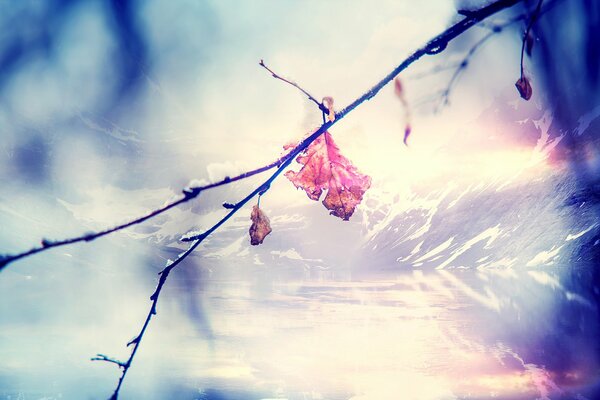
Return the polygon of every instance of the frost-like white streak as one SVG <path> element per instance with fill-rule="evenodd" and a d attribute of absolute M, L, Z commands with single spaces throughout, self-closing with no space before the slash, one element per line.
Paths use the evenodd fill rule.
<path fill-rule="evenodd" d="M 256 265 L 264 265 L 264 262 L 261 261 L 258 254 L 255 254 L 254 257 L 253 264 Z"/>
<path fill-rule="evenodd" d="M 318 262 L 323 262 L 323 260 L 321 259 L 310 259 L 304 258 L 295 248 L 291 248 L 285 251 L 271 251 L 270 254 L 274 256 L 278 256 L 280 258 L 287 258 L 293 260 L 307 261 Z"/>
<path fill-rule="evenodd" d="M 452 187 L 448 187 L 437 199 L 431 200 L 423 207 L 427 212 L 427 220 L 424 225 L 411 235 L 407 237 L 407 240 L 413 240 L 422 236 L 429 231 L 432 225 L 432 221 L 440 206 L 442 202 L 446 197 L 452 190 Z"/>
<path fill-rule="evenodd" d="M 272 228 L 277 231 L 303 229 L 307 224 L 306 217 L 301 214 L 295 213 L 297 214 L 280 214 L 273 216 L 270 220 Z"/>
<path fill-rule="evenodd" d="M 468 285 L 463 282 L 454 275 L 447 271 L 441 270 L 438 273 L 457 288 L 463 292 L 463 293 L 484 306 L 489 308 L 495 311 L 499 311 L 501 306 L 499 298 L 493 293 L 489 287 L 484 287 L 485 294 L 480 293 L 475 290 Z"/>
<path fill-rule="evenodd" d="M 104 133 L 122 142 L 141 142 L 139 133 L 135 131 L 121 128 L 112 122 L 107 122 L 111 127 L 104 127 L 79 113 L 78 116 L 83 123 L 89 128 L 95 131 Z"/>
<path fill-rule="evenodd" d="M 489 228 L 484 231 L 478 235 L 468 241 L 457 250 L 445 261 L 435 268 L 439 270 L 444 268 L 461 255 L 467 251 L 475 244 L 479 242 L 487 239 L 486 247 L 490 245 L 502 232 L 499 227 L 501 225 L 496 225 L 495 227 Z"/>
<path fill-rule="evenodd" d="M 549 129 L 553 120 L 553 117 L 550 111 L 546 111 L 542 117 L 538 121 L 534 120 L 533 122 L 536 128 L 540 129 L 541 133 L 540 137 L 537 142 L 535 147 L 532 152 L 532 159 L 531 157 L 530 166 L 536 164 L 548 158 L 551 152 L 560 142 L 564 138 L 564 134 L 552 140 L 550 138 Z"/>
<path fill-rule="evenodd" d="M 421 241 L 415 246 L 408 256 L 402 258 L 398 257 L 396 261 L 398 262 L 402 262 L 406 261 L 419 252 L 422 245 L 423 245 L 424 241 Z"/>
<path fill-rule="evenodd" d="M 470 192 L 473 185 L 469 185 L 469 187 L 459 194 L 457 198 L 451 202 L 449 204 L 447 208 L 448 209 L 449 209 L 455 206 L 459 201 L 463 197 L 468 193 Z"/>
<path fill-rule="evenodd" d="M 427 253 L 416 260 L 414 261 L 416 262 L 420 262 L 432 257 L 440 253 L 450 247 L 454 239 L 454 237 L 452 237 L 440 245 L 436 247 Z"/>
<path fill-rule="evenodd" d="M 186 186 L 186 190 L 188 188 L 207 186 L 210 182 L 208 180 L 204 179 L 191 179 Z"/>
<path fill-rule="evenodd" d="M 304 258 L 294 249 L 296 248 L 292 248 L 285 251 L 271 251 L 270 254 L 281 257 L 296 260 L 304 260 Z"/>
<path fill-rule="evenodd" d="M 181 236 L 180 240 L 181 240 L 185 241 L 190 239 L 190 238 L 199 236 L 207 230 L 201 229 L 199 230 L 194 230 L 190 231 L 185 234 Z"/>
<path fill-rule="evenodd" d="M 566 237 L 565 241 L 569 241 L 577 239 L 589 232 L 597 226 L 598 224 L 595 223 L 586 229 L 576 234 L 570 234 Z"/>
<path fill-rule="evenodd" d="M 39 219 L 35 219 L 26 214 L 17 211 L 11 208 L 4 204 L 0 203 L 0 212 L 3 213 L 10 214 L 14 216 L 22 219 L 37 226 L 42 225 L 46 227 L 50 227 L 50 225 Z M 57 198 L 56 200 L 60 203 L 64 205 L 70 203 L 67 203 L 62 200 Z M 69 208 L 65 206 L 67 209 Z"/>
<path fill-rule="evenodd" d="M 500 260 L 496 261 L 477 267 L 477 270 L 486 272 L 486 273 L 495 275 L 503 279 L 507 279 L 511 278 L 516 280 L 518 276 L 512 267 L 512 265 L 517 261 L 517 257 L 512 259 L 506 257 Z"/>
<path fill-rule="evenodd" d="M 501 353 L 505 353 L 510 355 L 522 365 L 529 375 L 540 395 L 536 400 L 551 400 L 550 395 L 554 393 L 564 394 L 564 393 L 551 378 L 549 373 L 543 368 L 531 363 L 527 363 L 515 352 L 501 343 L 497 346 Z"/>
<path fill-rule="evenodd" d="M 584 131 L 588 128 L 591 122 L 597 118 L 600 117 L 600 105 L 593 109 L 589 112 L 585 114 L 578 119 L 578 125 L 576 129 L 576 134 L 578 135 L 582 135 Z"/>
<path fill-rule="evenodd" d="M 595 309 L 596 308 L 590 301 L 586 299 L 582 296 L 576 293 L 575 293 L 567 291 L 565 293 L 565 298 L 569 301 L 571 301 L 579 303 L 591 309 Z"/>
<path fill-rule="evenodd" d="M 230 177 L 238 175 L 244 170 L 243 166 L 239 162 L 234 163 L 227 161 L 220 163 L 214 163 L 208 164 L 206 168 L 209 178 L 210 182 L 216 182 L 221 180 L 228 176 Z"/>
<path fill-rule="evenodd" d="M 57 198 L 58 202 L 69 211 L 70 211 L 77 220 L 101 227 L 126 222 L 155 208 L 164 199 L 173 195 L 172 189 L 149 189 L 127 190 L 111 185 L 93 187 L 85 192 L 86 201 L 76 204 Z"/>
<path fill-rule="evenodd" d="M 500 191 L 504 188 L 509 185 L 525 171 L 534 166 L 538 165 L 548 158 L 551 152 L 560 142 L 564 138 L 564 134 L 552 140 L 550 139 L 549 128 L 553 119 L 552 113 L 547 110 L 539 120 L 531 120 L 536 128 L 540 129 L 541 135 L 531 153 L 529 161 L 511 177 L 502 184 L 496 188 L 496 192 Z"/>
<path fill-rule="evenodd" d="M 556 249 L 554 245 L 549 251 L 543 251 L 539 253 L 525 265 L 529 267 L 532 266 L 550 264 L 558 255 L 560 251 L 563 246 L 559 246 Z"/>
<path fill-rule="evenodd" d="M 244 235 L 232 243 L 225 247 L 213 252 L 205 254 L 204 257 L 225 258 L 231 256 L 241 257 L 249 255 L 249 245 L 244 241 L 249 241 L 248 236 Z"/>
<path fill-rule="evenodd" d="M 399 198 L 398 193 L 394 195 L 383 191 L 371 193 L 364 203 L 367 204 L 372 200 L 378 202 L 380 210 L 387 207 L 387 212 L 383 218 L 371 227 L 367 226 L 366 241 L 371 241 L 379 234 L 387 229 L 391 229 L 394 219 L 400 215 L 409 211 L 416 210 L 424 210 L 426 214 L 427 219 L 423 225 L 409 236 L 405 238 L 401 238 L 394 244 L 392 248 L 405 241 L 417 239 L 427 233 L 431 227 L 433 218 L 437 212 L 442 202 L 453 189 L 455 185 L 449 184 L 447 188 L 437 197 L 432 199 L 428 197 L 424 198 L 420 197 L 413 193 L 409 193 L 405 194 Z M 404 229 L 406 233 L 410 229 Z"/>
<path fill-rule="evenodd" d="M 562 288 L 562 286 L 559 281 L 558 278 L 545 272 L 541 271 L 536 271 L 532 270 L 527 272 L 534 280 L 543 285 L 549 286 L 553 289 Z"/>

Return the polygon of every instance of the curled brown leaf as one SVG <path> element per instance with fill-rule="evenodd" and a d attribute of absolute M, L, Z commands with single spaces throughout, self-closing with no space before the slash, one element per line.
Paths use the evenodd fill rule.
<path fill-rule="evenodd" d="M 515 84 L 516 87 L 519 93 L 522 98 L 528 101 L 531 98 L 532 94 L 532 88 L 530 83 L 528 79 L 524 75 L 519 78 Z"/>
<path fill-rule="evenodd" d="M 251 215 L 252 224 L 249 230 L 251 245 L 257 245 L 262 244 L 265 238 L 268 234 L 272 232 L 269 219 L 264 212 L 260 209 L 258 205 L 254 205 L 252 210 Z"/>
<path fill-rule="evenodd" d="M 406 146 L 408 145 L 407 141 L 410 134 L 412 130 L 411 125 L 411 117 L 409 104 L 406 99 L 403 86 L 399 77 L 394 78 L 394 91 L 401 103 L 404 111 L 405 126 L 404 133 L 403 142 Z"/>

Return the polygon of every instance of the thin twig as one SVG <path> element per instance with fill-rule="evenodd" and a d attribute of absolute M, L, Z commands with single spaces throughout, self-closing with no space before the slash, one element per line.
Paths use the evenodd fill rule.
<path fill-rule="evenodd" d="M 440 99 L 438 104 L 435 108 L 434 112 L 438 112 L 440 108 L 449 104 L 450 96 L 452 90 L 461 75 L 469 66 L 471 59 L 480 48 L 491 38 L 496 34 L 501 33 L 504 29 L 517 22 L 524 20 L 528 18 L 528 14 L 521 14 L 517 16 L 501 23 L 487 24 L 484 26 L 491 31 L 484 36 L 472 46 L 463 59 L 458 65 L 444 66 L 437 66 L 427 72 L 411 77 L 414 79 L 419 79 L 435 73 L 443 71 L 450 68 L 456 68 L 448 83 L 447 88 L 439 92 Z M 550 1 L 542 10 L 542 4 L 543 0 L 540 0 L 538 4 L 535 12 L 531 19 L 529 26 L 523 40 L 523 45 L 521 53 L 521 76 L 523 76 L 523 52 L 526 40 L 533 21 L 553 7 L 559 0 Z M 425 104 L 431 100 L 425 100 L 420 104 Z M 437 95 L 431 97 L 433 100 Z M 477 26 L 483 26 L 483 23 Z"/>
<path fill-rule="evenodd" d="M 520 75 L 522 80 L 524 77 L 524 53 L 528 36 L 533 25 L 537 19 L 540 13 L 543 1 L 544 0 L 539 0 L 535 10 L 531 17 L 527 27 L 526 31 L 522 40 L 522 45 L 520 57 Z"/>
<path fill-rule="evenodd" d="M 493 30 L 484 36 L 472 46 L 456 69 L 451 77 L 445 90 L 442 91 L 440 101 L 438 105 L 434 111 L 438 112 L 440 107 L 445 106 L 449 104 L 450 94 L 453 88 L 461 74 L 463 72 L 468 68 L 469 63 L 471 59 L 477 51 L 479 49 L 492 37 L 496 34 L 501 32 L 503 28 L 499 26 L 494 30 Z"/>
<path fill-rule="evenodd" d="M 113 358 L 111 358 L 103 354 L 97 354 L 97 356 L 90 359 L 92 361 L 103 361 L 116 364 L 117 365 L 122 368 L 125 368 L 126 364 L 126 363 L 120 361 Z"/>
<path fill-rule="evenodd" d="M 457 68 L 461 63 L 452 63 L 447 65 L 436 65 L 429 69 L 415 74 L 413 74 L 407 77 L 407 80 L 418 80 L 431 77 L 432 76 L 445 71 Z"/>
<path fill-rule="evenodd" d="M 208 230 L 199 235 L 181 238 L 185 241 L 192 241 L 190 247 L 171 262 L 159 273 L 159 279 L 156 289 L 150 298 L 152 302 L 150 308 L 140 332 L 129 344 L 134 346 L 129 358 L 123 366 L 123 370 L 111 400 L 117 399 L 124 380 L 146 331 L 152 316 L 156 314 L 156 308 L 158 299 L 170 272 L 188 256 L 189 256 L 200 243 L 221 226 L 254 197 L 269 190 L 271 184 L 289 165 L 296 156 L 302 152 L 323 133 L 362 103 L 373 97 L 398 74 L 423 56 L 429 54 L 436 54 L 444 50 L 449 42 L 480 21 L 496 13 L 516 4 L 523 0 L 499 0 L 481 9 L 470 13 L 464 19 L 447 29 L 424 46 L 416 51 L 370 89 L 352 103 L 335 115 L 335 120 L 323 123 L 316 131 L 306 138 L 295 147 L 272 175 L 264 182 L 236 204 L 231 204 L 230 212 Z M 291 84 L 288 80 L 283 80 Z"/>
<path fill-rule="evenodd" d="M 291 85 L 295 87 L 308 97 L 308 99 L 315 103 L 318 107 L 323 113 L 328 114 L 330 110 L 326 107 L 307 91 L 301 87 L 296 83 L 285 78 L 284 78 L 276 73 L 266 65 L 261 58 L 259 65 L 268 71 L 274 78 L 282 81 Z"/>
<path fill-rule="evenodd" d="M 171 202 L 160 208 L 152 211 L 145 215 L 123 224 L 110 228 L 101 231 L 88 233 L 77 237 L 54 241 L 45 239 L 41 239 L 41 246 L 34 247 L 24 252 L 11 255 L 0 255 L 0 272 L 10 263 L 29 256 L 54 248 L 68 245 L 80 242 L 89 242 L 120 230 L 139 224 L 159 215 L 173 208 L 189 201 L 197 197 L 201 192 L 251 177 L 274 168 L 282 164 L 291 154 L 287 153 L 268 165 L 263 166 L 243 173 L 233 177 L 226 177 L 219 181 L 202 186 L 190 187 L 183 190 L 183 197 Z"/>

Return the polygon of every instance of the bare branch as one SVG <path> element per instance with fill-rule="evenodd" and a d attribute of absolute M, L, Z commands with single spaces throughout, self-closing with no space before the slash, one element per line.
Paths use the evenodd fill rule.
<path fill-rule="evenodd" d="M 99 238 L 144 222 L 165 212 L 173 208 L 196 198 L 201 192 L 251 177 L 279 166 L 290 156 L 289 152 L 268 165 L 263 166 L 243 173 L 233 177 L 226 177 L 219 181 L 202 186 L 192 187 L 182 189 L 183 197 L 177 200 L 173 201 L 158 209 L 152 211 L 145 215 L 123 224 L 110 228 L 101 231 L 88 233 L 77 237 L 54 241 L 46 239 L 41 239 L 41 246 L 34 247 L 27 251 L 11 255 L 0 255 L 0 273 L 9 264 L 20 259 L 54 248 L 82 242 L 89 242 Z"/>
<path fill-rule="evenodd" d="M 282 77 L 276 73 L 266 65 L 261 58 L 259 65 L 267 70 L 274 78 L 282 81 L 291 85 L 295 87 L 308 97 L 310 101 L 314 102 L 321 111 L 326 114 L 329 113 L 329 109 L 326 107 L 314 97 L 304 89 L 294 82 Z"/>
<path fill-rule="evenodd" d="M 81 242 L 88 242 L 126 228 L 136 225 L 161 214 L 179 205 L 196 198 L 202 191 L 225 185 L 266 171 L 281 165 L 292 153 L 288 153 L 270 164 L 241 174 L 233 178 L 227 177 L 218 182 L 203 186 L 188 188 L 183 190 L 183 197 L 145 215 L 123 224 L 101 231 L 89 233 L 76 237 L 56 241 L 45 239 L 40 240 L 42 245 L 20 253 L 0 255 L 0 272 L 9 264 L 20 259 L 54 248 Z M 436 37 L 423 47 L 417 50 L 376 85 L 336 115 L 336 120 L 342 117 L 366 100 L 372 98 L 400 72 L 415 61 L 427 54 L 436 54 L 442 51 L 449 42 L 471 27 L 492 15 L 524 0 L 499 0 L 478 10 L 470 11 L 466 17 Z M 306 91 L 297 84 L 278 75 L 261 60 L 259 64 L 268 71 L 277 79 L 281 80 L 297 88 L 316 104 L 323 113 L 327 114 L 329 110 Z"/>
<path fill-rule="evenodd" d="M 255 189 L 244 198 L 235 204 L 227 203 L 227 208 L 231 210 L 218 222 L 209 229 L 199 235 L 182 238 L 183 241 L 192 241 L 191 245 L 173 261 L 168 263 L 159 274 L 159 280 L 156 288 L 151 297 L 151 305 L 143 325 L 139 333 L 128 345 L 133 345 L 133 349 L 128 360 L 123 366 L 123 370 L 111 400 L 116 400 L 123 382 L 138 349 L 152 317 L 156 312 L 157 303 L 163 287 L 171 271 L 193 252 L 198 245 L 227 221 L 255 196 L 264 194 L 270 188 L 271 184 L 289 165 L 295 157 L 303 151 L 322 134 L 363 102 L 373 97 L 398 74 L 424 55 L 429 54 L 436 54 L 444 49 L 449 42 L 480 21 L 502 10 L 517 4 L 520 0 L 499 0 L 486 7 L 472 12 L 466 17 L 440 34 L 424 46 L 416 51 L 399 65 L 391 72 L 361 96 L 337 114 L 332 121 L 326 121 L 313 133 L 301 142 L 282 159 L 275 172 L 262 184 Z M 266 67 L 261 60 L 261 65 L 271 72 L 275 77 L 293 85 L 308 95 L 305 91 L 293 83 L 279 77 Z M 310 96 L 315 103 L 320 104 Z"/>

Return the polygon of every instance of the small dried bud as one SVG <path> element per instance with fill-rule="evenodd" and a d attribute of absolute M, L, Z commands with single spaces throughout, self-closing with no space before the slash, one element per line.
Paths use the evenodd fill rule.
<path fill-rule="evenodd" d="M 525 76 L 521 76 L 521 77 L 515 84 L 516 87 L 519 93 L 522 98 L 528 101 L 531 98 L 532 94 L 532 88 L 529 81 Z"/>

